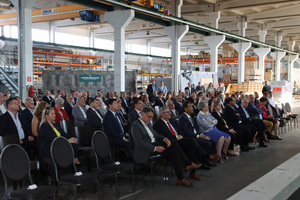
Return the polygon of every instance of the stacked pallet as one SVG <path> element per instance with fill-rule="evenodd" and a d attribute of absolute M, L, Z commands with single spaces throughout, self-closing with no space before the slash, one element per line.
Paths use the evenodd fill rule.
<path fill-rule="evenodd" d="M 234 92 L 239 92 L 243 91 L 243 93 L 248 93 L 261 92 L 263 87 L 262 83 L 260 82 L 244 82 L 241 84 L 229 84 L 226 92 L 230 93 L 231 94 L 236 93 Z"/>

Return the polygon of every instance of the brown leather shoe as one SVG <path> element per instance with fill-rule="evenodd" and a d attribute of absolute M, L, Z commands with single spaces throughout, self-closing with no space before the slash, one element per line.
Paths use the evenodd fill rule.
<path fill-rule="evenodd" d="M 214 161 L 219 159 L 220 158 L 216 153 L 215 155 L 211 155 L 208 159 L 208 161 Z"/>
<path fill-rule="evenodd" d="M 187 187 L 193 187 L 193 184 L 189 182 L 184 178 L 181 180 L 176 180 L 176 185 L 179 185 Z"/>
<path fill-rule="evenodd" d="M 190 174 L 189 177 L 195 180 L 200 180 L 199 174 L 198 176 L 196 173 L 192 173 L 194 174 Z"/>
<path fill-rule="evenodd" d="M 186 172 L 187 171 L 199 169 L 202 165 L 203 164 L 197 164 L 193 163 L 190 165 L 185 167 Z"/>

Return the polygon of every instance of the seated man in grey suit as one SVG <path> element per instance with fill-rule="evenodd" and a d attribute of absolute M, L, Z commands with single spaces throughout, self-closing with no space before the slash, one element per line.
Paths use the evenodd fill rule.
<path fill-rule="evenodd" d="M 186 156 L 176 141 L 175 139 L 171 141 L 165 137 L 160 135 L 154 130 L 150 124 L 149 124 L 154 115 L 154 110 L 150 107 L 144 107 L 142 110 L 141 116 L 131 127 L 131 132 L 134 139 L 135 146 L 134 153 L 135 159 L 137 163 L 141 164 L 145 164 L 148 162 L 149 156 L 156 153 L 160 153 L 164 156 L 170 158 L 174 166 L 174 168 L 177 178 L 176 184 L 179 185 L 190 187 L 193 185 L 185 179 L 183 175 L 184 170 L 193 170 L 198 168 L 201 166 L 198 164 L 192 163 Z"/>
<path fill-rule="evenodd" d="M 72 113 L 74 120 L 74 126 L 83 126 L 87 125 L 87 117 L 86 112 L 87 110 L 84 106 L 85 101 L 83 101 L 85 100 L 81 97 L 77 99 L 77 102 L 75 107 L 73 107 L 72 112 Z"/>
<path fill-rule="evenodd" d="M 171 112 L 171 117 L 173 120 L 177 120 L 180 116 L 179 112 L 175 109 L 175 105 L 173 101 L 171 100 L 167 100 L 166 102 L 166 106 L 168 107 Z"/>

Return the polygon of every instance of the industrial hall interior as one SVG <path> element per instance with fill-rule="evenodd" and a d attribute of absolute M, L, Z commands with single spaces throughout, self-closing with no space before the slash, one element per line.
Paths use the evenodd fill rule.
<path fill-rule="evenodd" d="M 300 0 L 70 0 L 0 0 L 0 199 L 31 200 L 35 199 L 82 200 L 110 200 L 114 199 L 131 200 L 226 200 L 300 200 L 300 133 L 298 125 L 300 106 Z"/>

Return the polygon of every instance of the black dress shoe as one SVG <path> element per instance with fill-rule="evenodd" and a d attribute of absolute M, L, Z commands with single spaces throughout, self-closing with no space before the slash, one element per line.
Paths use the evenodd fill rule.
<path fill-rule="evenodd" d="M 204 164 L 199 168 L 202 169 L 207 170 L 211 170 L 211 167 L 207 166 L 209 165 Z"/>
<path fill-rule="evenodd" d="M 247 146 L 246 148 L 249 150 L 254 150 L 255 148 L 256 147 Z"/>
<path fill-rule="evenodd" d="M 247 147 L 245 146 L 243 147 L 241 147 L 241 151 L 244 152 L 248 152 L 249 151 Z"/>
<path fill-rule="evenodd" d="M 210 167 L 214 167 L 218 166 L 214 163 L 208 161 L 204 164 Z"/>
<path fill-rule="evenodd" d="M 267 145 L 263 143 L 261 143 L 260 142 L 259 147 L 267 147 Z"/>
<path fill-rule="evenodd" d="M 278 140 L 282 140 L 283 139 L 277 136 L 274 137 Z"/>

